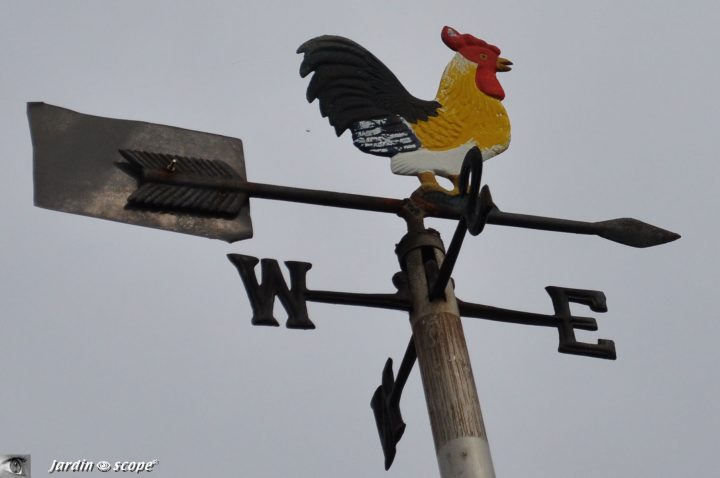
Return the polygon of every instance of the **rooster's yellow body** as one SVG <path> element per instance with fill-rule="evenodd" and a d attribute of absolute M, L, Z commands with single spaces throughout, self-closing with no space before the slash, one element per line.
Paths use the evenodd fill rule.
<path fill-rule="evenodd" d="M 475 84 L 475 66 L 457 53 L 446 69 L 441 81 L 436 98 L 441 105 L 437 116 L 430 117 L 425 121 L 419 121 L 411 126 L 425 148 L 433 150 L 448 150 L 459 146 L 472 140 L 482 151 L 493 150 L 496 155 L 508 148 L 510 137 L 510 125 L 507 113 L 501 101 L 485 94 L 478 90 Z"/>

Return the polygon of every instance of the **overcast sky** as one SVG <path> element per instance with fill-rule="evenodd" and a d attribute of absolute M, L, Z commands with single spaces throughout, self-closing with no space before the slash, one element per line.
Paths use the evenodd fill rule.
<path fill-rule="evenodd" d="M 225 255 L 232 252 L 314 263 L 307 280 L 310 288 L 367 292 L 392 292 L 391 276 L 398 268 L 393 248 L 404 232 L 403 222 L 394 216 L 253 199 L 254 239 L 234 244 L 33 208 L 32 200 L 32 152 L 25 110 L 26 101 L 42 101 L 90 114 L 155 122 L 242 138 L 250 181 L 403 198 L 415 190 L 416 179 L 391 175 L 387 159 L 364 155 L 334 131 L 305 98 L 306 79 L 299 78 L 297 46 L 313 36 L 339 33 L 363 44 L 387 64 L 414 95 L 431 100 L 451 52 L 439 40 L 445 24 L 496 44 L 516 66 L 501 77 L 513 130 L 511 149 L 486 164 L 484 178 L 502 210 L 586 220 L 634 217 L 684 235 L 680 241 L 650 249 L 634 249 L 597 238 L 489 226 L 481 236 L 467 239 L 454 274 L 458 297 L 468 301 L 544 313 L 553 311 L 545 285 L 603 290 L 610 310 L 600 315 L 578 306 L 576 312 L 597 317 L 600 331 L 578 333 L 581 340 L 615 339 L 619 359 L 614 362 L 557 353 L 557 331 L 463 319 L 497 477 L 716 476 L 719 421 L 718 347 L 718 164 L 720 7 L 716 1 L 543 1 L 364 2 L 26 1 L 0 5 L 0 150 L 1 154 L 0 315 L 0 453 L 31 453 L 36 476 L 43 476 L 53 460 L 160 460 L 152 476 L 330 477 L 437 476 L 437 465 L 418 371 L 413 371 L 401 404 L 407 428 L 392 469 L 386 472 L 369 402 L 388 356 L 400 361 L 411 331 L 405 313 L 311 303 L 314 332 L 250 326 L 251 310 L 240 279 Z M 448 242 L 455 226 L 451 221 L 431 220 Z"/>

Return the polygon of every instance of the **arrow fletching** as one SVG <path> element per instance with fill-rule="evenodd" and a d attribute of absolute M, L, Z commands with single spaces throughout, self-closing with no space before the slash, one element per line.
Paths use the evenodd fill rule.
<path fill-rule="evenodd" d="M 183 157 L 176 155 L 130 150 L 118 151 L 128 162 L 139 176 L 142 183 L 128 198 L 128 205 L 138 208 L 181 211 L 219 217 L 236 217 L 247 200 L 247 195 L 232 188 L 244 180 L 231 166 L 222 161 Z"/>
<path fill-rule="evenodd" d="M 597 235 L 606 239 L 622 244 L 639 248 L 646 248 L 671 242 L 680 238 L 679 234 L 660 228 L 632 218 L 620 218 L 593 223 L 597 228 Z"/>

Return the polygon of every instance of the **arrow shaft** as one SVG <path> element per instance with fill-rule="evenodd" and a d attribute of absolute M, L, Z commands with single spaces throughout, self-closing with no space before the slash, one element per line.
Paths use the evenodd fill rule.
<path fill-rule="evenodd" d="M 327 206 L 397 214 L 402 208 L 404 201 L 398 199 L 319 190 L 281 186 L 269 184 L 249 182 L 237 182 L 234 187 L 235 190 L 246 193 L 252 197 Z"/>
<path fill-rule="evenodd" d="M 246 193 L 253 197 L 336 207 L 397 214 L 401 211 L 405 201 L 400 199 L 300 188 L 281 186 L 269 184 L 249 182 L 237 182 L 232 189 Z M 488 215 L 487 223 L 497 225 L 582 234 L 598 234 L 598 228 L 595 223 L 504 212 L 494 208 Z M 424 207 L 427 216 L 449 219 L 459 219 L 461 215 L 461 210 L 449 207 Z"/>
<path fill-rule="evenodd" d="M 171 163 L 166 169 L 143 168 L 140 183 L 159 183 L 247 194 L 251 197 L 394 214 L 400 214 L 405 204 L 409 201 L 422 210 L 424 216 L 458 220 L 463 216 L 470 197 L 465 198 L 425 192 L 420 190 L 409 199 L 399 199 L 275 185 L 245 181 L 237 177 L 205 175 L 181 171 L 173 171 Z M 481 197 L 473 199 L 486 207 L 482 223 L 498 225 L 577 234 L 597 235 L 609 240 L 636 247 L 648 247 L 672 241 L 680 237 L 676 234 L 636 220 L 627 218 L 598 222 L 589 222 L 504 212 L 495 207 L 486 188 L 486 198 Z M 468 223 L 471 233 L 477 234 L 482 228 L 473 233 L 473 226 Z M 445 272 L 452 272 L 449 266 Z"/>
<path fill-rule="evenodd" d="M 360 210 L 397 214 L 401 211 L 405 201 L 400 199 L 300 188 L 280 186 L 276 185 L 250 182 L 237 182 L 232 189 L 246 193 L 253 197 L 274 200 L 278 200 Z M 592 222 L 571 220 L 505 212 L 495 208 L 488 213 L 487 224 L 580 234 L 595 235 L 600 232 L 598 225 Z M 460 219 L 462 211 L 458 208 L 437 206 L 433 207 L 423 203 L 423 209 L 427 216 L 448 219 Z"/>
<path fill-rule="evenodd" d="M 252 197 L 335 207 L 364 210 L 397 214 L 401 210 L 404 201 L 397 199 L 320 190 L 284 186 L 246 181 L 235 177 L 221 177 L 153 169 L 143 169 L 141 180 L 181 186 L 192 186 L 245 193 Z"/>
<path fill-rule="evenodd" d="M 597 224 L 592 222 L 579 221 L 522 214 L 503 212 L 496 208 L 489 212 L 487 219 L 488 224 L 507 226 L 568 233 L 595 235 L 599 232 Z"/>

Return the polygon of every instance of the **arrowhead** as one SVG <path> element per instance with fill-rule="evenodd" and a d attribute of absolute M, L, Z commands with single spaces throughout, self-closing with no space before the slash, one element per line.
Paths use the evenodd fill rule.
<path fill-rule="evenodd" d="M 634 247 L 643 248 L 664 244 L 678 239 L 682 236 L 678 234 L 643 222 L 632 218 L 619 218 L 611 220 L 598 222 L 594 223 L 598 228 L 597 235 L 604 238 L 626 245 Z"/>

